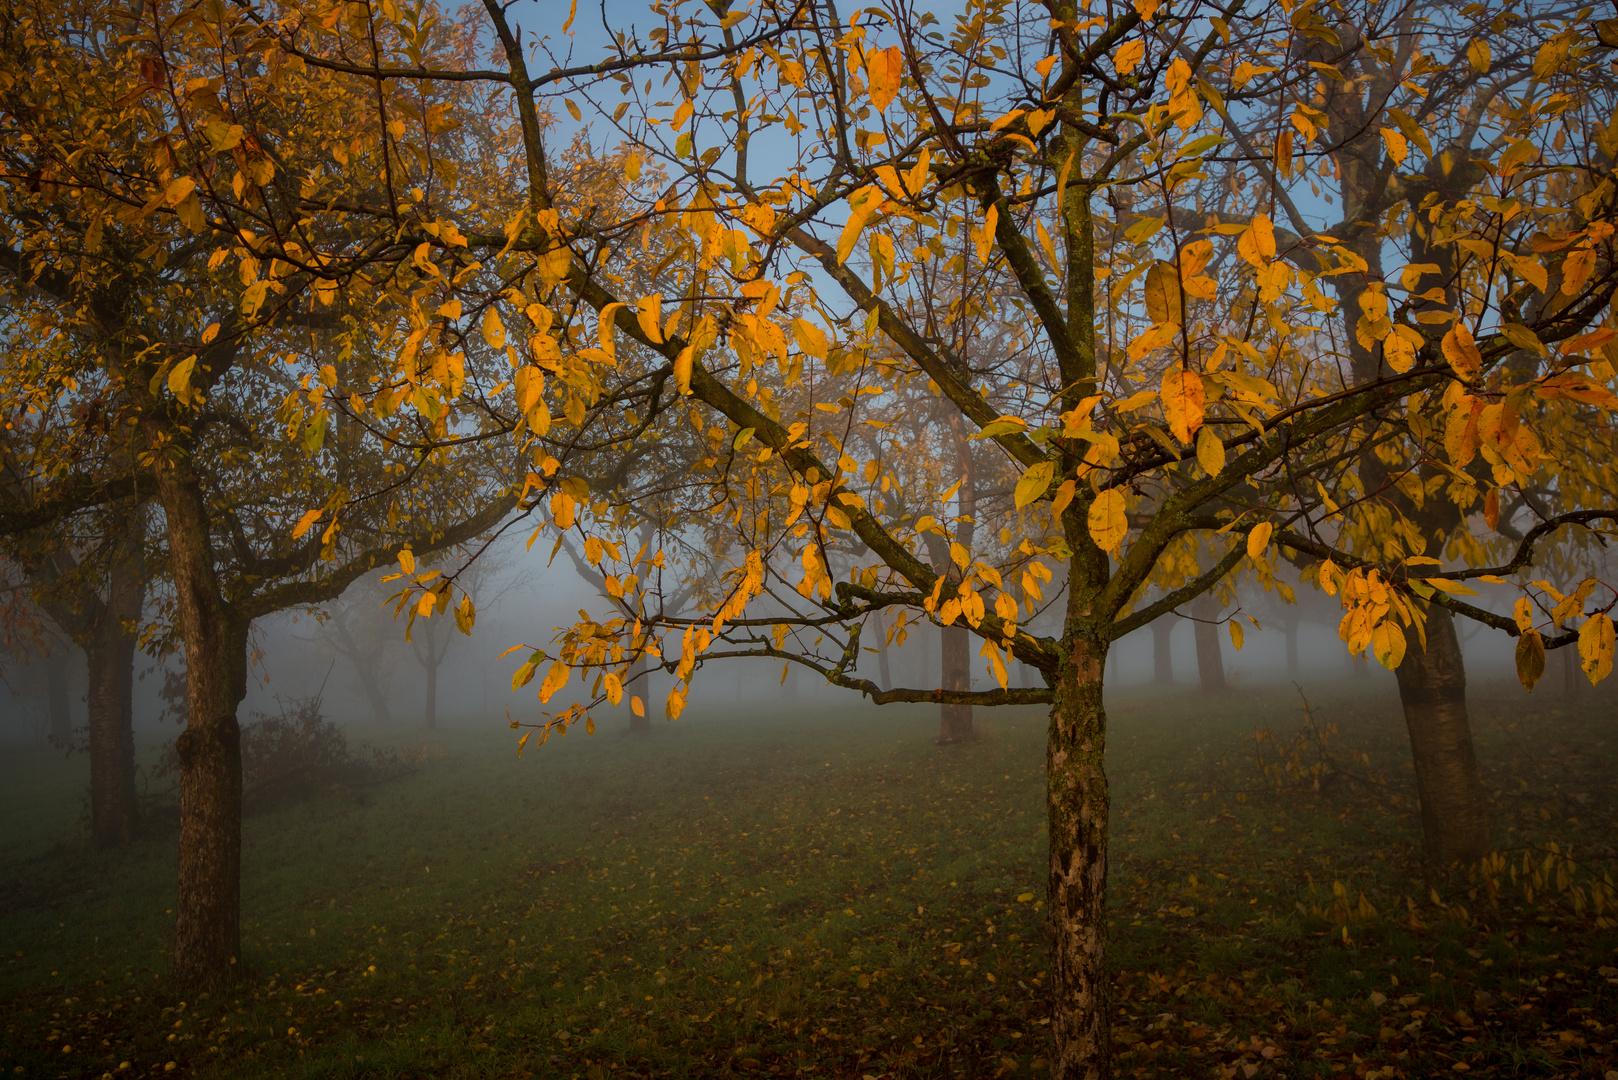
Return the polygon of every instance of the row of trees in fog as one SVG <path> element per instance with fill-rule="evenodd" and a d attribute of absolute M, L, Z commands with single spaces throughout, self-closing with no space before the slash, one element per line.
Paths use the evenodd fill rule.
<path fill-rule="evenodd" d="M 87 655 L 97 838 L 120 841 L 130 793 L 129 676 L 135 650 L 184 656 L 175 976 L 188 986 L 231 979 L 239 956 L 240 722 L 255 620 L 320 609 L 380 575 L 411 644 L 434 656 L 448 630 L 473 631 L 479 557 L 509 539 L 571 562 L 599 599 L 510 663 L 546 709 L 521 737 L 544 739 L 611 705 L 677 719 L 694 685 L 731 660 L 769 661 L 875 701 L 937 703 L 944 742 L 969 739 L 974 708 L 1047 706 L 1053 1076 L 1104 1076 L 1107 1068 L 1105 670 L 1114 641 L 1179 614 L 1194 619 L 1200 655 L 1251 630 L 1255 597 L 1325 596 L 1347 649 L 1394 671 L 1410 732 L 1429 858 L 1466 863 L 1489 851 L 1488 807 L 1470 737 L 1457 617 L 1516 639 L 1517 674 L 1531 689 L 1552 650 L 1574 647 L 1590 682 L 1610 673 L 1615 641 L 1600 549 L 1612 527 L 1614 414 L 1613 236 L 1618 227 L 1612 29 L 1578 13 L 1416 4 L 970 4 L 947 20 L 898 4 L 841 13 L 828 2 L 664 3 L 589 56 L 566 32 L 536 35 L 495 3 L 453 12 L 422 3 L 14 3 L 0 9 L 0 251 L 5 419 L 0 514 L 8 571 Z M 938 680 L 903 686 L 881 663 L 919 624 L 940 627 Z"/>

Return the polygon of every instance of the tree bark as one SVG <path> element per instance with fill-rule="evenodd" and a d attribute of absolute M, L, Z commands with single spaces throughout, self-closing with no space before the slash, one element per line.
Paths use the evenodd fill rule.
<path fill-rule="evenodd" d="M 1104 766 L 1105 734 L 1102 677 L 1106 648 L 1071 639 L 1064 645 L 1070 655 L 1059 672 L 1048 728 L 1047 771 L 1049 848 L 1048 893 L 1052 967 L 1052 1046 L 1051 1077 L 1070 1080 L 1105 1078 L 1110 1072 L 1110 1020 L 1105 911 L 1110 799 Z"/>
<path fill-rule="evenodd" d="M 1172 652 L 1172 633 L 1176 623 L 1171 618 L 1163 617 L 1150 624 L 1153 642 L 1154 682 L 1160 685 L 1170 685 L 1174 682 Z"/>
<path fill-rule="evenodd" d="M 1193 613 L 1196 619 L 1193 625 L 1201 688 L 1208 692 L 1224 691 L 1227 686 L 1223 664 L 1219 628 L 1217 622 L 1220 606 L 1211 595 L 1204 593 L 1193 602 Z"/>
<path fill-rule="evenodd" d="M 50 723 L 48 741 L 54 746 L 65 748 L 72 744 L 72 716 L 69 683 L 69 669 L 67 651 L 70 647 L 66 641 L 53 640 L 46 658 L 46 673 L 49 719 Z"/>
<path fill-rule="evenodd" d="M 237 710 L 246 693 L 246 654 L 248 623 L 223 599 L 215 572 L 203 494 L 185 459 L 159 458 L 157 485 L 167 524 L 171 573 L 186 661 L 188 724 L 175 744 L 181 767 L 180 825 L 174 961 L 176 979 L 183 987 L 216 986 L 232 980 L 240 953 L 241 751 Z"/>
<path fill-rule="evenodd" d="M 941 630 L 942 677 L 940 686 L 946 690 L 967 691 L 971 690 L 971 675 L 970 632 L 965 625 L 952 625 Z M 941 709 L 940 743 L 954 743 L 971 741 L 975 736 L 973 725 L 973 707 L 969 704 L 942 704 Z"/>
<path fill-rule="evenodd" d="M 1467 711 L 1465 671 L 1451 613 L 1433 604 L 1427 611 L 1425 651 L 1414 634 L 1396 674 L 1412 747 L 1426 852 L 1430 861 L 1440 864 L 1472 864 L 1490 853 L 1490 817 L 1487 798 L 1477 765 Z"/>

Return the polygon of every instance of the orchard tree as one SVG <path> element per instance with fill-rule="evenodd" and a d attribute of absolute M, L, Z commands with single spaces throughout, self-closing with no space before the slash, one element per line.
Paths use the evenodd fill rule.
<path fill-rule="evenodd" d="M 1396 127 L 1378 133 L 1408 171 L 1465 171 L 1464 189 L 1435 186 L 1401 220 L 1420 245 L 1374 266 L 1356 240 L 1282 215 L 1349 133 L 1334 131 L 1325 88 L 1388 52 L 1423 73 L 1460 40 L 1504 56 L 1506 34 L 1482 9 L 1427 18 L 1375 4 L 1328 11 L 1322 5 L 970 3 L 947 23 L 898 3 L 841 14 L 831 3 L 659 3 L 645 32 L 617 31 L 601 57 L 571 57 L 567 39 L 525 35 L 493 0 L 462 34 L 496 44 L 493 68 L 434 60 L 428 9 L 314 1 L 246 12 L 236 40 L 373 93 L 376 139 L 348 144 L 345 167 L 309 175 L 304 196 L 342 219 L 345 243 L 322 249 L 322 271 L 340 293 L 357 283 L 386 312 L 424 287 L 367 268 L 408 244 L 415 267 L 446 294 L 441 335 L 482 336 L 506 387 L 490 395 L 535 471 L 552 527 L 596 548 L 614 610 L 578 621 L 518 668 L 546 701 L 582 673 L 593 693 L 537 725 L 545 734 L 587 719 L 590 702 L 618 702 L 635 663 L 650 654 L 676 676 L 664 712 L 677 717 L 700 664 L 733 655 L 801 664 L 876 701 L 1046 705 L 1054 1076 L 1107 1075 L 1105 663 L 1111 642 L 1241 577 L 1274 588 L 1280 550 L 1309 560 L 1308 579 L 1343 601 L 1346 646 L 1395 668 L 1454 612 L 1517 634 L 1525 673 L 1550 649 L 1577 642 L 1592 681 L 1612 667 L 1611 595 L 1597 582 L 1527 585 L 1515 579 L 1549 537 L 1614 521 L 1605 505 L 1557 506 L 1500 559 L 1455 530 L 1441 551 L 1381 490 L 1466 505 L 1551 470 L 1545 448 L 1577 443 L 1595 411 L 1610 410 L 1613 199 L 1601 47 L 1571 9 L 1535 44 L 1532 78 L 1489 100 L 1449 96 L 1422 130 L 1468 129 L 1444 110 L 1484 112 L 1463 160 Z M 578 473 L 556 446 L 634 462 L 675 430 L 699 443 L 682 545 L 702 537 L 705 609 L 686 614 L 658 605 L 655 579 L 680 561 L 619 542 L 627 508 Z M 1009 500 L 985 502 L 976 463 L 953 468 L 980 491 L 945 515 L 892 513 L 890 461 L 909 452 L 903 434 L 872 442 L 896 396 L 918 391 L 938 402 L 934 424 L 982 445 L 1011 477 Z M 998 688 L 882 688 L 856 674 L 865 621 L 889 609 L 974 634 Z M 497 170 L 515 206 L 451 185 L 402 206 L 388 170 L 426 178 L 436 166 L 428 101 L 471 83 L 514 115 L 509 153 L 462 165 Z M 1526 593 L 1513 620 L 1467 602 L 1470 579 L 1514 585 Z M 1051 588 L 1064 590 L 1060 633 L 1033 634 L 1028 621 Z M 1548 586 L 1565 590 L 1558 631 L 1531 613 Z M 1038 669 L 1045 687 L 1010 688 L 1010 660 Z M 1358 287 L 1351 339 L 1332 289 Z M 431 387 L 394 406 L 431 412 L 443 404 Z M 1246 102 L 1274 106 L 1269 126 L 1247 125 Z"/>
<path fill-rule="evenodd" d="M 173 16 L 154 6 L 117 9 L 89 4 L 8 4 L 0 21 L 0 272 L 8 309 L 0 381 L 9 413 L 2 444 L 15 482 L 0 497 L 0 524 L 12 536 L 58 523 L 67 515 L 140 494 L 163 514 L 165 592 L 172 598 L 170 638 L 185 652 L 187 721 L 177 744 L 182 778 L 174 971 L 182 985 L 217 985 L 239 971 L 241 764 L 237 710 L 246 692 L 250 625 L 270 612 L 322 603 L 403 549 L 425 555 L 474 538 L 497 524 L 518 502 L 507 444 L 483 439 L 477 379 L 469 386 L 454 340 L 433 338 L 420 308 L 374 301 L 354 272 L 342 297 L 322 272 L 320 245 L 331 222 L 302 194 L 308 177 L 346 158 L 346 92 L 301 77 L 278 53 L 248 50 L 223 6 L 196 7 Z M 424 571 L 419 617 L 448 611 L 451 590 Z M 422 362 L 395 379 L 394 359 L 409 341 Z M 410 398 L 423 381 L 434 387 L 403 417 L 384 404 Z M 379 278 L 410 272 L 407 257 L 371 266 Z M 469 629 L 473 611 L 463 602 L 455 620 Z"/>

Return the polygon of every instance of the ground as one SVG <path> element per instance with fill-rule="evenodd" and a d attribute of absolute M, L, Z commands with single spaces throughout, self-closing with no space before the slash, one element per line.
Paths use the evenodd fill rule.
<path fill-rule="evenodd" d="M 624 1077 L 632 1076 L 1025 1077 L 1045 1071 L 1043 718 L 1037 710 L 979 711 L 977 744 L 937 747 L 935 710 L 863 707 L 852 700 L 701 711 L 632 739 L 621 716 L 516 756 L 514 732 L 469 718 L 431 737 L 399 730 L 352 734 L 404 747 L 411 775 L 250 814 L 244 830 L 244 980 L 224 993 L 182 995 L 165 981 L 173 892 L 173 835 L 160 830 L 127 853 L 97 854 L 82 845 L 83 761 L 15 747 L 0 752 L 0 1070 L 25 1077 Z M 1607 697 L 1526 696 L 1515 685 L 1473 690 L 1474 720 L 1497 815 L 1498 862 L 1472 877 L 1424 874 L 1402 722 L 1389 678 L 1313 686 L 1308 714 L 1297 689 L 1121 691 L 1109 695 L 1114 816 L 1111 896 L 1117 1075 L 1239 1077 L 1618 1076 L 1618 711 Z"/>

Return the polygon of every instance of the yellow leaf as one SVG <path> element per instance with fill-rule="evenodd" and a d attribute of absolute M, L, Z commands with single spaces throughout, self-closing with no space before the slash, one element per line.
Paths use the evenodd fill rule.
<path fill-rule="evenodd" d="M 960 568 L 964 570 L 967 566 L 970 560 L 970 552 L 966 547 L 957 542 L 952 541 L 950 545 L 950 552 L 952 561 Z"/>
<path fill-rule="evenodd" d="M 484 339 L 491 349 L 503 349 L 506 341 L 506 334 L 504 326 L 496 307 L 491 304 L 484 314 L 481 328 Z"/>
<path fill-rule="evenodd" d="M 673 372 L 677 389 L 680 394 L 687 395 L 691 393 L 690 386 L 693 371 L 694 357 L 694 350 L 692 346 L 688 345 L 680 351 L 673 365 Z"/>
<path fill-rule="evenodd" d="M 1113 62 L 1116 72 L 1120 75 L 1127 75 L 1135 69 L 1144 57 L 1145 51 L 1145 45 L 1144 40 L 1137 38 L 1123 44 L 1113 55 Z"/>
<path fill-rule="evenodd" d="M 1234 617 L 1227 623 L 1233 646 L 1236 650 L 1240 651 L 1243 645 L 1244 637 L 1244 630 L 1241 624 Z"/>
<path fill-rule="evenodd" d="M 1076 480 L 1070 479 L 1063 482 L 1059 487 L 1057 493 L 1053 498 L 1051 511 L 1053 518 L 1059 519 L 1075 496 L 1076 492 Z"/>
<path fill-rule="evenodd" d="M 1379 130 L 1389 155 L 1395 165 L 1401 165 L 1409 154 L 1408 143 L 1404 135 L 1398 130 L 1384 127 Z"/>
<path fill-rule="evenodd" d="M 1414 365 L 1418 349 L 1423 343 L 1421 335 L 1411 327 L 1397 324 L 1388 336 L 1382 340 L 1384 359 L 1395 372 L 1401 374 L 1410 370 Z"/>
<path fill-rule="evenodd" d="M 630 153 L 624 158 L 624 175 L 631 182 L 637 181 L 640 174 L 642 162 L 638 154 Z"/>
<path fill-rule="evenodd" d="M 1209 476 L 1216 475 L 1224 468 L 1226 453 L 1221 440 L 1211 427 L 1204 426 L 1199 432 L 1196 443 L 1196 454 L 1199 464 Z"/>
<path fill-rule="evenodd" d="M 170 181 L 165 190 L 165 200 L 169 206 L 173 207 L 177 206 L 192 194 L 196 186 L 195 180 L 185 175 L 179 175 Z"/>
<path fill-rule="evenodd" d="M 883 200 L 877 186 L 868 185 L 853 192 L 848 198 L 849 214 L 836 248 L 836 261 L 840 264 L 846 261 L 854 248 L 869 216 Z"/>
<path fill-rule="evenodd" d="M 1533 606 L 1527 597 L 1519 597 L 1514 605 L 1513 614 L 1515 623 L 1521 633 L 1525 634 L 1533 630 Z"/>
<path fill-rule="evenodd" d="M 903 70 L 903 56 L 898 46 L 882 50 L 874 50 L 867 54 L 866 65 L 869 87 L 868 92 L 874 112 L 881 113 L 894 98 L 900 89 Z"/>
<path fill-rule="evenodd" d="M 1119 549 L 1127 533 L 1128 527 L 1123 493 L 1115 489 L 1109 489 L 1100 493 L 1090 507 L 1088 514 L 1088 530 L 1092 539 L 1102 550 L 1111 552 Z"/>
<path fill-rule="evenodd" d="M 410 548 L 406 547 L 401 549 L 398 554 L 398 561 L 403 573 L 408 575 L 415 573 L 416 564 L 413 553 Z"/>
<path fill-rule="evenodd" d="M 645 717 L 645 712 L 644 704 L 639 696 L 632 696 L 630 703 L 632 713 L 638 717 Z"/>
<path fill-rule="evenodd" d="M 1182 443 L 1189 443 L 1202 424 L 1205 413 L 1205 394 L 1201 377 L 1196 372 L 1178 367 L 1172 367 L 1165 373 L 1160 393 L 1166 420 L 1174 437 Z"/>
<path fill-rule="evenodd" d="M 1372 644 L 1377 660 L 1387 669 L 1391 671 L 1398 668 L 1405 654 L 1407 642 L 1404 633 L 1397 624 L 1390 620 L 1385 620 L 1375 626 L 1372 632 Z"/>
<path fill-rule="evenodd" d="M 571 528 L 575 521 L 575 500 L 564 491 L 559 491 L 552 495 L 550 506 L 553 519 L 558 527 L 565 530 Z"/>
<path fill-rule="evenodd" d="M 306 512 L 299 520 L 292 533 L 292 539 L 299 539 L 323 516 L 324 508 Z"/>
<path fill-rule="evenodd" d="M 1264 267 L 1269 259 L 1275 257 L 1276 247 L 1272 223 L 1268 216 L 1261 213 L 1254 217 L 1249 228 L 1242 233 L 1238 240 L 1238 253 L 1247 261 L 1256 267 Z"/>
<path fill-rule="evenodd" d="M 538 692 L 538 697 L 541 703 L 545 703 L 570 680 L 571 669 L 562 660 L 553 661 Z"/>
<path fill-rule="evenodd" d="M 1029 902 L 1033 901 L 1035 894 L 1032 892 L 1025 892 L 1020 894 L 1016 898 L 1017 902 Z"/>
<path fill-rule="evenodd" d="M 1612 619 L 1604 613 L 1599 612 L 1590 616 L 1579 629 L 1578 646 L 1581 665 L 1591 684 L 1597 684 L 1611 673 L 1614 656 L 1615 633 Z"/>
<path fill-rule="evenodd" d="M 1056 463 L 1047 461 L 1038 463 L 1028 468 L 1015 486 L 1014 501 L 1017 508 L 1022 509 L 1041 498 L 1054 479 L 1056 470 Z"/>
<path fill-rule="evenodd" d="M 661 309 L 661 293 L 655 293 L 640 299 L 637 303 L 637 322 L 644 335 L 654 344 L 661 344 L 665 340 L 660 325 Z"/>
<path fill-rule="evenodd" d="M 536 367 L 525 365 L 516 370 L 513 375 L 513 383 L 518 411 L 526 416 L 540 399 L 544 385 L 543 371 Z"/>
<path fill-rule="evenodd" d="M 171 371 L 168 377 L 167 383 L 170 390 L 182 403 L 188 403 L 193 395 L 189 385 L 190 378 L 194 371 L 197 357 L 191 356 L 179 362 Z"/>
<path fill-rule="evenodd" d="M 677 687 L 670 690 L 665 705 L 665 716 L 671 721 L 677 719 L 685 706 L 685 696 Z"/>
<path fill-rule="evenodd" d="M 608 672 L 603 675 L 603 684 L 609 703 L 615 706 L 619 704 L 622 699 L 623 692 L 621 680 L 615 673 Z"/>
<path fill-rule="evenodd" d="M 1442 352 L 1457 374 L 1463 378 L 1472 378 L 1480 371 L 1482 362 L 1481 354 L 1469 329 L 1462 323 L 1457 321 L 1442 339 Z"/>
<path fill-rule="evenodd" d="M 821 329 L 809 321 L 800 318 L 793 321 L 794 337 L 801 351 L 817 359 L 826 360 L 829 349 L 828 339 Z"/>
<path fill-rule="evenodd" d="M 1182 302 L 1180 272 L 1173 264 L 1159 260 L 1153 262 L 1147 272 L 1145 284 L 1145 300 L 1148 316 L 1154 323 L 1182 323 Z"/>
<path fill-rule="evenodd" d="M 975 242 L 977 258 L 981 262 L 987 262 L 995 239 L 998 217 L 998 205 L 991 205 L 986 213 L 983 225 L 976 233 Z"/>
<path fill-rule="evenodd" d="M 1273 526 L 1271 522 L 1265 521 L 1257 524 L 1249 533 L 1247 539 L 1247 553 L 1250 558 L 1257 559 L 1263 556 L 1269 544 L 1273 531 Z"/>
<path fill-rule="evenodd" d="M 1490 69 L 1492 61 L 1492 55 L 1490 47 L 1487 42 L 1479 39 L 1471 42 L 1467 50 L 1468 60 L 1475 71 L 1481 74 L 1487 73 Z"/>

